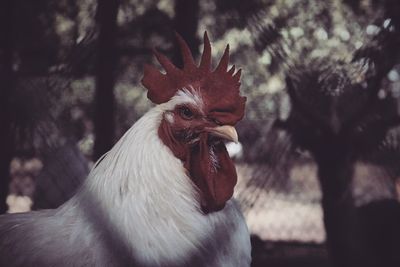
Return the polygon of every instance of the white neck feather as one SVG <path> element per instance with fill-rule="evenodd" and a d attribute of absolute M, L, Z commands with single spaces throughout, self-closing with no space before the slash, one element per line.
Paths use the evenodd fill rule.
<path fill-rule="evenodd" d="M 135 257 L 146 262 L 154 262 L 154 265 L 170 260 L 185 259 L 184 255 L 190 255 L 190 251 L 198 249 L 201 241 L 212 230 L 207 217 L 200 211 L 199 198 L 195 187 L 187 175 L 182 163 L 162 142 L 158 135 L 158 129 L 164 112 L 182 100 L 176 97 L 168 103 L 154 107 L 132 126 L 111 150 L 101 158 L 91 172 L 79 195 L 84 198 L 88 196 L 101 196 L 95 203 L 107 211 L 107 218 L 115 227 L 121 236 L 125 237 L 127 246 L 131 248 Z"/>

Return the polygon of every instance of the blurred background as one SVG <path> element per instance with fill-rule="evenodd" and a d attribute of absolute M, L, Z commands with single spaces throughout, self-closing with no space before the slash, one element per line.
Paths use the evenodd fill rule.
<path fill-rule="evenodd" d="M 198 56 L 202 48 L 202 35 L 206 29 L 212 42 L 214 62 L 220 57 L 228 42 L 231 49 L 231 63 L 243 69 L 241 91 L 247 97 L 246 116 L 238 125 L 240 145 L 228 144 L 229 152 L 236 162 L 239 178 L 236 193 L 252 234 L 254 266 L 329 266 L 321 202 L 322 195 L 317 176 L 317 165 L 311 154 L 293 141 L 287 132 L 276 126 L 276 121 L 286 120 L 291 112 L 291 103 L 286 86 L 285 55 L 299 62 L 311 62 L 315 59 L 348 60 L 356 50 L 371 42 L 390 22 L 390 17 L 399 16 L 399 3 L 395 1 L 357 0 L 330 0 L 326 1 L 288 0 L 114 0 L 11 0 L 0 3 L 0 211 L 4 213 L 57 207 L 69 198 L 86 176 L 94 162 L 113 145 L 130 126 L 152 106 L 140 81 L 145 63 L 157 65 L 150 49 L 156 48 L 180 66 L 181 62 L 173 31 L 179 32 L 188 43 L 194 55 Z M 397 159 L 400 153 L 394 148 L 389 156 L 385 151 L 374 158 L 375 174 L 366 162 L 358 166 L 357 173 L 366 179 L 354 186 L 354 192 L 360 205 L 388 195 L 397 201 L 399 189 Z M 400 61 L 396 50 L 382 51 L 386 56 L 395 58 L 395 62 L 385 77 L 379 95 L 397 105 L 400 94 Z M 390 144 L 398 144 L 399 129 L 395 128 L 390 131 Z M 358 99 L 348 100 L 350 106 Z M 376 176 L 384 177 L 376 183 Z"/>

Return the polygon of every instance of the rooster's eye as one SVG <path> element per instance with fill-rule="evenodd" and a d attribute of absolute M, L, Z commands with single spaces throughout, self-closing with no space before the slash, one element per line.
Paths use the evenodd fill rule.
<path fill-rule="evenodd" d="M 192 119 L 194 115 L 192 111 L 187 107 L 180 107 L 179 110 L 179 112 L 182 118 L 187 119 Z"/>

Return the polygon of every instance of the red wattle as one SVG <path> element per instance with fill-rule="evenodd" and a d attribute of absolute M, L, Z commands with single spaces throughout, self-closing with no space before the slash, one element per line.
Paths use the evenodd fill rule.
<path fill-rule="evenodd" d="M 213 149 L 216 160 L 213 163 L 211 152 L 211 148 L 208 142 L 208 134 L 206 132 L 200 136 L 200 142 L 191 149 L 190 155 L 190 159 L 188 168 L 192 179 L 202 193 L 203 201 L 202 208 L 205 213 L 217 211 L 222 209 L 227 201 L 232 197 L 237 180 L 237 176 L 235 166 L 230 158 L 225 146 L 222 142 L 213 145 Z"/>

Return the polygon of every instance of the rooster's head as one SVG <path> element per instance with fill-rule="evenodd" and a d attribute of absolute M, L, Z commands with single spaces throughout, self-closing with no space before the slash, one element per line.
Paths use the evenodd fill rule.
<path fill-rule="evenodd" d="M 158 132 L 160 139 L 183 163 L 188 175 L 196 186 L 201 196 L 200 204 L 205 213 L 221 210 L 227 201 L 232 197 L 237 178 L 235 167 L 227 152 L 224 142 L 226 140 L 237 142 L 238 138 L 234 125 L 243 117 L 246 99 L 240 95 L 240 70 L 235 73 L 235 66 L 228 70 L 229 52 L 229 46 L 227 46 L 218 66 L 212 71 L 211 66 L 211 46 L 206 32 L 204 38 L 204 49 L 199 66 L 195 64 L 193 57 L 185 41 L 177 34 L 177 38 L 181 48 L 184 65 L 182 69 L 176 67 L 163 55 L 155 50 L 154 54 L 167 73 L 163 74 L 156 67 L 145 65 L 144 76 L 141 83 L 148 89 L 148 98 L 153 102 L 165 108 Z"/>

